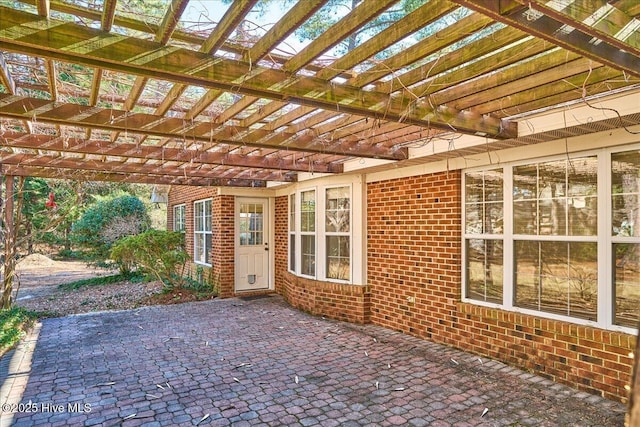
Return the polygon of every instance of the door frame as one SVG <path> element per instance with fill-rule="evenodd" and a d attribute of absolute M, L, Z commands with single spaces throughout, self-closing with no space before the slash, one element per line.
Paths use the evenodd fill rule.
<path fill-rule="evenodd" d="M 255 196 L 235 196 L 234 204 L 234 282 L 233 286 L 234 293 L 259 292 L 271 291 L 274 289 L 275 267 L 275 200 L 273 197 Z M 242 202 L 260 201 L 265 203 L 265 207 L 268 217 L 264 224 L 267 229 L 264 235 L 265 241 L 269 243 L 268 260 L 267 287 L 254 290 L 237 290 L 237 283 L 238 274 L 237 270 L 238 266 L 235 260 L 238 260 L 239 246 L 239 207 Z"/>

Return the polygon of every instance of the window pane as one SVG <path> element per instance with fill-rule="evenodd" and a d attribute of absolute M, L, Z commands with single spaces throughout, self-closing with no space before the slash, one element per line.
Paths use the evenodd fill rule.
<path fill-rule="evenodd" d="M 211 231 L 212 229 L 212 220 L 211 213 L 212 209 L 211 200 L 208 200 L 204 202 L 204 208 L 203 206 L 204 214 L 204 218 L 203 223 L 205 232 L 206 231 Z"/>
<path fill-rule="evenodd" d="M 597 320 L 597 243 L 588 243 L 514 241 L 516 277 L 516 299 L 515 304 L 520 307 L 592 320 Z"/>
<path fill-rule="evenodd" d="M 301 231 L 306 232 L 315 232 L 315 191 L 313 190 L 301 192 Z"/>
<path fill-rule="evenodd" d="M 301 235 L 302 254 L 302 258 L 301 273 L 307 275 L 311 276 L 315 276 L 315 236 L 311 235 Z"/>
<path fill-rule="evenodd" d="M 350 238 L 347 236 L 326 236 L 327 278 L 345 280 L 349 280 L 350 276 Z"/>
<path fill-rule="evenodd" d="M 484 200 L 484 190 L 483 175 L 483 171 L 479 171 L 477 172 L 470 172 L 466 174 L 465 179 L 465 203 L 482 203 Z"/>
<path fill-rule="evenodd" d="M 540 200 L 538 205 L 539 213 L 539 235 L 567 235 L 566 220 L 566 213 L 565 209 L 566 203 L 566 198 L 555 198 L 553 199 L 544 199 Z"/>
<path fill-rule="evenodd" d="M 503 303 L 503 250 L 502 241 L 496 240 L 471 239 L 467 241 L 467 262 L 466 269 L 467 273 L 466 296 L 472 299 L 497 303 Z"/>
<path fill-rule="evenodd" d="M 533 235 L 537 234 L 537 202 L 534 200 L 521 200 L 517 201 L 514 201 L 513 210 L 514 208 L 514 234 L 520 234 Z"/>
<path fill-rule="evenodd" d="M 501 169 L 497 170 L 484 171 L 467 173 L 465 181 L 465 198 L 466 202 L 465 221 L 465 232 L 472 234 L 481 234 L 485 233 L 498 234 L 503 233 L 503 174 Z"/>
<path fill-rule="evenodd" d="M 289 197 L 289 231 L 295 231 L 295 194 L 291 194 Z"/>
<path fill-rule="evenodd" d="M 640 188 L 640 151 L 632 151 L 612 154 L 612 228 L 613 235 L 618 236 L 627 236 L 640 237 L 640 206 L 639 202 Z"/>
<path fill-rule="evenodd" d="M 326 190 L 326 206 L 325 210 L 326 222 L 326 232 L 337 232 L 348 233 L 350 229 L 350 187 L 341 187 L 339 188 L 331 188 Z"/>
<path fill-rule="evenodd" d="M 573 159 L 568 162 L 568 173 L 567 171 L 569 190 L 568 209 L 569 235 L 587 235 L 591 236 L 597 234 L 597 157 L 586 157 L 588 158 Z"/>
<path fill-rule="evenodd" d="M 513 196 L 514 200 L 532 200 L 537 198 L 537 165 L 527 165 L 524 166 L 513 167 Z"/>
<path fill-rule="evenodd" d="M 205 262 L 204 247 L 204 235 L 200 233 L 194 235 L 194 261 L 199 262 Z"/>
<path fill-rule="evenodd" d="M 207 264 L 211 264 L 210 252 L 211 254 L 212 242 L 212 234 L 208 234 L 210 233 L 204 235 L 205 239 L 204 257 L 203 262 Z"/>
<path fill-rule="evenodd" d="M 614 324 L 636 328 L 638 325 L 640 306 L 640 244 L 625 243 L 625 244 L 613 244 L 614 264 L 614 281 L 615 303 Z"/>
<path fill-rule="evenodd" d="M 296 256 L 295 245 L 295 234 L 290 234 L 289 237 L 289 269 L 294 272 L 296 271 L 295 260 Z"/>

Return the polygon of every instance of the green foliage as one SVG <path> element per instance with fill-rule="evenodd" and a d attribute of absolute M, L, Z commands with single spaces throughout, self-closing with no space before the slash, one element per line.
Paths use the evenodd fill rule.
<path fill-rule="evenodd" d="M 137 267 L 150 276 L 162 281 L 170 288 L 180 284 L 178 270 L 189 258 L 184 246 L 184 235 L 180 232 L 153 230 L 149 230 L 138 235 L 125 237 L 119 240 L 113 247 L 111 251 L 111 258 L 120 265 L 122 271 L 129 271 Z"/>
<path fill-rule="evenodd" d="M 129 195 L 121 195 L 120 197 L 100 199 L 86 210 L 79 220 L 72 225 L 72 241 L 88 249 L 94 259 L 106 259 L 114 242 L 123 237 L 137 234 L 149 228 L 149 218 L 143 203 L 139 198 Z"/>
<path fill-rule="evenodd" d="M 80 289 L 86 287 L 107 285 L 126 281 L 134 283 L 140 283 L 144 281 L 144 275 L 138 272 L 127 272 L 113 275 L 103 276 L 84 279 L 59 285 L 58 288 L 67 291 Z"/>
<path fill-rule="evenodd" d="M 37 317 L 34 313 L 28 311 L 22 308 L 14 307 L 12 309 L 0 310 L 0 355 L 1 355 L 13 347 L 21 339 L 24 334 L 24 331 L 28 329 Z"/>

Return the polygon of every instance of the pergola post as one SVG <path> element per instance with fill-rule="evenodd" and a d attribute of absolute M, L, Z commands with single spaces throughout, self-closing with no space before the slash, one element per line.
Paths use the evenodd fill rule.
<path fill-rule="evenodd" d="M 0 304 L 0 308 L 7 309 L 11 307 L 11 295 L 13 288 L 13 284 L 15 269 L 15 237 L 13 200 L 14 196 L 14 176 L 5 176 L 5 193 L 3 215 L 4 213 L 4 269 L 3 288 Z"/>

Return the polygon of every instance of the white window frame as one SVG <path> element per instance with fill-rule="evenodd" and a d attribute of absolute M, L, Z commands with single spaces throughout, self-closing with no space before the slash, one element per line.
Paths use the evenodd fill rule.
<path fill-rule="evenodd" d="M 208 251 L 209 256 L 206 256 L 207 251 L 205 249 L 205 260 L 200 260 L 199 257 L 197 244 L 198 238 L 201 234 L 205 247 L 207 240 L 207 236 L 210 236 L 210 241 L 212 241 L 212 198 L 198 200 L 193 202 L 193 216 L 194 214 L 193 223 L 193 228 L 194 240 L 193 245 L 194 263 L 197 264 L 207 266 L 211 266 L 211 252 L 212 248 L 210 247 Z M 202 204 L 203 206 L 202 225 L 206 224 L 207 215 L 206 211 L 207 201 L 209 205 L 209 229 L 205 226 L 203 230 L 198 230 L 196 229 L 198 221 L 197 215 L 198 209 L 197 205 Z"/>
<path fill-rule="evenodd" d="M 476 305 L 502 309 L 540 317 L 584 325 L 630 334 L 637 334 L 637 329 L 614 324 L 614 295 L 612 247 L 614 243 L 640 243 L 640 238 L 620 237 L 612 236 L 611 169 L 611 157 L 613 153 L 640 150 L 640 143 L 626 146 L 572 152 L 568 154 L 542 157 L 528 160 L 466 169 L 462 170 L 462 239 L 461 243 L 462 255 L 462 301 Z M 597 156 L 597 171 L 598 175 L 597 190 L 597 236 L 554 236 L 513 234 L 513 168 L 522 165 L 566 159 L 574 159 L 590 156 Z M 598 283 L 597 288 L 597 320 L 594 321 L 515 306 L 514 243 L 518 240 L 585 242 L 597 242 Z M 504 190 L 504 201 L 503 212 L 504 218 L 502 236 L 472 234 L 466 232 L 466 172 L 489 170 L 503 168 Z M 471 239 L 485 239 L 497 237 L 503 239 L 503 300 L 501 304 L 467 298 L 467 259 L 466 240 Z"/>
<path fill-rule="evenodd" d="M 186 231 L 186 204 L 173 205 L 173 231 L 185 233 Z M 182 212 L 179 215 L 178 212 Z"/>

